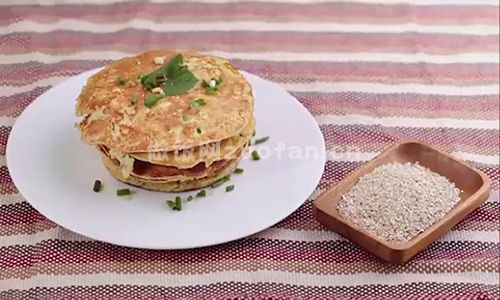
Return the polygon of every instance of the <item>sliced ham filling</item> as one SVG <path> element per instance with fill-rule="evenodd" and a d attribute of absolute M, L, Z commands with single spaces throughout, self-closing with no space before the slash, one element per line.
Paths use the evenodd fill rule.
<path fill-rule="evenodd" d="M 175 176 L 194 176 L 207 171 L 207 167 L 206 167 L 204 162 L 201 162 L 190 168 L 186 169 L 180 169 L 176 167 L 153 164 L 152 163 L 136 160 L 135 159 L 132 173 L 139 176 L 153 178 L 159 178 Z M 216 173 L 224 168 L 231 160 L 219 160 L 212 163 L 208 169 L 209 173 Z"/>
<path fill-rule="evenodd" d="M 182 169 L 172 166 L 159 165 L 139 160 L 134 160 L 132 174 L 143 177 L 154 178 L 160 178 L 178 176 L 195 176 L 208 171 L 208 175 L 217 173 L 233 161 L 231 160 L 222 159 L 214 162 L 207 168 L 204 162 L 201 162 L 190 168 Z M 120 162 L 110 156 L 108 147 L 100 146 L 99 148 L 101 152 L 113 161 L 116 165 L 120 165 Z"/>

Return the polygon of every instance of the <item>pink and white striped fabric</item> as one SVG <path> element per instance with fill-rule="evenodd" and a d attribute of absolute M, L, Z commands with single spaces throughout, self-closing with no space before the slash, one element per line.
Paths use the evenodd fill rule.
<path fill-rule="evenodd" d="M 0 8 L 0 299 L 379 299 L 499 299 L 500 226 L 499 178 L 499 5 L 497 0 L 246 0 L 151 1 L 47 0 L 1 0 Z M 418 139 L 448 151 L 486 172 L 493 182 L 492 198 L 444 237 L 404 265 L 385 264 L 336 234 L 324 230 L 311 216 L 311 198 L 295 213 L 277 225 L 254 236 L 219 246 L 185 251 L 153 251 L 125 248 L 94 241 L 65 230 L 43 217 L 26 202 L 12 183 L 5 161 L 5 146 L 13 123 L 27 105 L 52 86 L 71 76 L 105 64 L 122 56 L 157 47 L 193 49 L 230 58 L 239 68 L 281 84 L 302 102 L 318 120 L 330 154 L 321 182 L 312 198 L 391 144 L 403 138 Z"/>

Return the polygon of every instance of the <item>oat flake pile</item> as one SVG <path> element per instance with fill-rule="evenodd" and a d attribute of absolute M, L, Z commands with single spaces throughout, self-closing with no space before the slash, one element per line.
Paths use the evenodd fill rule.
<path fill-rule="evenodd" d="M 369 232 L 387 241 L 398 243 L 410 240 L 446 215 L 460 200 L 460 190 L 445 177 L 417 164 L 407 163 L 390 163 L 376 168 L 371 172 L 361 177 L 349 192 L 342 196 L 339 202 L 339 214 L 347 220 L 360 226 Z"/>

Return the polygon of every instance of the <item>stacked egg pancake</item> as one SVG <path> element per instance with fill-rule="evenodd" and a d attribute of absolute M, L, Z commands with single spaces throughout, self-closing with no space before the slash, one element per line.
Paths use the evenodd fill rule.
<path fill-rule="evenodd" d="M 78 125 L 83 141 L 96 147 L 110 173 L 120 181 L 148 189 L 160 191 L 183 191 L 205 187 L 231 174 L 246 151 L 250 140 L 254 132 L 253 99 L 251 87 L 242 75 L 226 59 L 189 52 L 182 53 L 166 50 L 154 50 L 113 62 L 90 78 L 78 97 L 76 112 L 83 119 Z"/>

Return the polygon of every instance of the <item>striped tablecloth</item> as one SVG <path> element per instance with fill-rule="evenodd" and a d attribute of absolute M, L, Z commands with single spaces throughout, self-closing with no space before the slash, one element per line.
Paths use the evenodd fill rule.
<path fill-rule="evenodd" d="M 59 0 L 1 0 L 0 8 L 0 299 L 225 299 L 229 298 L 280 299 L 490 299 L 499 298 L 499 123 L 499 8 L 497 0 L 389 0 L 315 0 L 251 0 L 239 2 L 230 0 L 173 1 L 169 0 L 137 1 Z M 240 68 L 281 84 L 311 111 L 320 125 L 330 155 L 321 181 L 314 195 L 332 185 L 386 147 L 403 138 L 418 139 L 450 152 L 487 173 L 493 182 L 492 198 L 444 237 L 404 265 L 387 265 L 336 234 L 324 230 L 311 216 L 311 198 L 295 213 L 277 225 L 252 237 L 210 248 L 182 251 L 151 251 L 125 248 L 91 240 L 63 229 L 40 215 L 25 201 L 11 181 L 5 161 L 5 144 L 17 116 L 38 96 L 66 78 L 107 63 L 121 56 L 157 47 L 200 50 L 229 58 Z"/>

